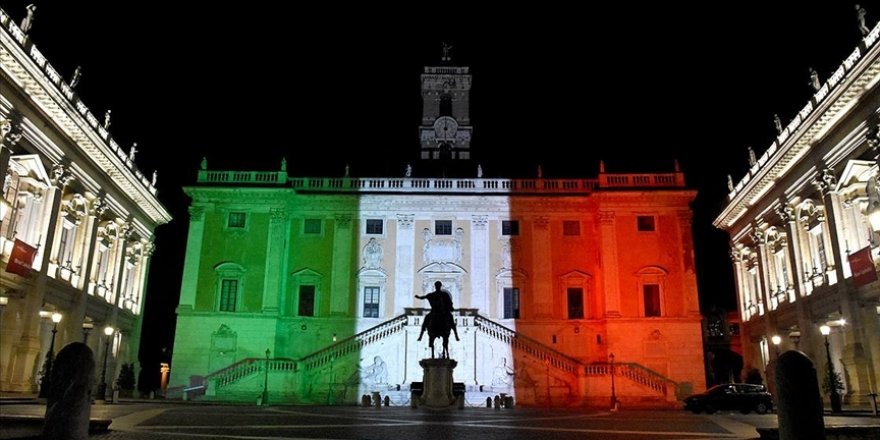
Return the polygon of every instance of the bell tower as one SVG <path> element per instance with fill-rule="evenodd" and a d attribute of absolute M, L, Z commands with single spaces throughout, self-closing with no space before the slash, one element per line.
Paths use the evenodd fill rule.
<path fill-rule="evenodd" d="M 469 96 L 471 85 L 471 77 L 468 67 L 460 67 L 452 66 L 450 52 L 451 46 L 444 44 L 442 62 L 451 65 L 432 67 L 426 66 L 421 77 L 421 87 L 423 103 L 423 113 L 420 128 L 421 150 L 421 160 L 470 160 L 470 146 L 472 130 L 469 115 Z"/>

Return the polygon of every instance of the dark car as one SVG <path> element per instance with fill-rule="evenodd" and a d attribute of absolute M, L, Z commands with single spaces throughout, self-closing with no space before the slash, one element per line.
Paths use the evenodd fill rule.
<path fill-rule="evenodd" d="M 720 410 L 738 410 L 745 414 L 753 410 L 762 415 L 773 408 L 772 397 L 763 385 L 745 384 L 724 384 L 713 386 L 703 393 L 692 395 L 684 399 L 684 408 L 695 413 L 703 411 L 710 414 Z"/>

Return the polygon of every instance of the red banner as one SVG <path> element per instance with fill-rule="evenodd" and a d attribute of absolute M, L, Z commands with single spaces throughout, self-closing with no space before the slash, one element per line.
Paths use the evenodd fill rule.
<path fill-rule="evenodd" d="M 28 276 L 32 270 L 32 266 L 37 250 L 37 249 L 22 241 L 16 239 L 14 243 L 8 264 L 6 268 L 6 272 L 17 274 L 23 276 Z"/>
<path fill-rule="evenodd" d="M 871 254 L 870 246 L 849 255 L 848 258 L 852 273 L 853 282 L 856 287 L 868 284 L 878 279 L 877 275 Z"/>

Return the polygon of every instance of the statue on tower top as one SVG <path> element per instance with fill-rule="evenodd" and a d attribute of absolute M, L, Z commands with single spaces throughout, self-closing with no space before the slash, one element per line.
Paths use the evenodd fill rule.
<path fill-rule="evenodd" d="M 453 46 L 444 42 L 442 44 L 443 57 L 442 55 L 441 60 L 445 62 L 450 62 L 451 60 L 451 50 Z"/>

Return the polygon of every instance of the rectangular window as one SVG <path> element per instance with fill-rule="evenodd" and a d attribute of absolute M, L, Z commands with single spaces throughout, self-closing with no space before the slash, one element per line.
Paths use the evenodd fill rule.
<path fill-rule="evenodd" d="M 563 221 L 563 236 L 581 236 L 580 227 L 580 221 Z"/>
<path fill-rule="evenodd" d="M 367 219 L 366 224 L 366 234 L 371 235 L 379 235 L 383 234 L 383 220 L 379 219 Z"/>
<path fill-rule="evenodd" d="M 651 232 L 655 231 L 655 220 L 654 216 L 637 216 L 637 225 L 638 231 L 643 232 Z"/>
<path fill-rule="evenodd" d="M 502 222 L 502 235 L 510 236 L 514 236 L 519 235 L 519 222 L 515 220 L 507 220 Z"/>
<path fill-rule="evenodd" d="M 452 235 L 452 221 L 448 220 L 435 220 L 435 235 Z"/>
<path fill-rule="evenodd" d="M 227 227 L 230 228 L 245 228 L 246 220 L 246 213 L 242 212 L 229 212 L 228 216 L 228 220 Z"/>
<path fill-rule="evenodd" d="M 73 233 L 72 228 L 67 227 L 66 221 L 62 227 L 57 258 L 58 264 L 63 267 L 68 267 L 70 263 L 68 248 L 72 248 Z"/>
<path fill-rule="evenodd" d="M 238 284 L 238 279 L 225 279 L 221 281 L 220 304 L 219 311 L 235 312 Z"/>
<path fill-rule="evenodd" d="M 304 219 L 304 234 L 313 235 L 321 234 L 322 226 L 321 219 Z"/>
<path fill-rule="evenodd" d="M 660 296 L 660 286 L 656 284 L 643 284 L 644 308 L 645 317 L 661 317 Z"/>
<path fill-rule="evenodd" d="M 301 285 L 299 288 L 298 316 L 314 316 L 315 287 L 314 285 Z"/>
<path fill-rule="evenodd" d="M 380 289 L 376 286 L 366 286 L 364 289 L 364 308 L 363 317 L 372 318 L 379 318 L 379 295 Z"/>
<path fill-rule="evenodd" d="M 107 271 L 109 263 L 109 249 L 105 246 L 99 243 L 98 250 L 97 267 L 95 281 L 99 284 L 106 284 L 106 279 Z"/>
<path fill-rule="evenodd" d="M 568 319 L 583 319 L 584 315 L 583 298 L 583 288 L 567 288 L 568 310 Z"/>
<path fill-rule="evenodd" d="M 788 273 L 786 259 L 784 250 L 780 250 L 774 254 L 774 262 L 776 275 L 777 289 L 783 291 L 787 289 L 788 283 Z"/>
<path fill-rule="evenodd" d="M 503 315 L 504 319 L 520 319 L 520 292 L 518 288 L 503 288 L 503 304 L 504 308 Z"/>

